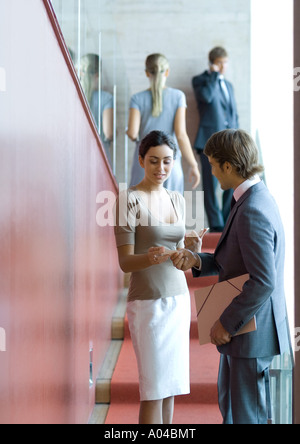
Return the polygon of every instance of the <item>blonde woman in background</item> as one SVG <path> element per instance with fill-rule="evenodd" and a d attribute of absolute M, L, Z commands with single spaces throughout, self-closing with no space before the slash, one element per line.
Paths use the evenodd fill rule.
<path fill-rule="evenodd" d="M 100 126 L 99 130 L 101 137 L 108 159 L 111 165 L 110 145 L 113 138 L 113 96 L 109 92 L 101 90 L 101 94 L 99 94 L 99 73 L 100 57 L 96 54 L 88 54 L 81 57 L 80 78 L 84 92 L 89 104 L 97 126 L 99 126 L 99 116 L 100 118 Z M 100 102 L 100 117 L 99 114 L 99 100 Z"/>
<path fill-rule="evenodd" d="M 187 106 L 185 94 L 181 91 L 176 89 L 166 87 L 166 81 L 169 74 L 169 63 L 165 56 L 158 54 L 149 55 L 146 61 L 146 74 L 150 81 L 150 89 L 136 94 L 131 98 L 129 121 L 127 134 L 132 141 L 136 141 L 136 149 L 133 161 L 131 182 L 130 186 L 134 186 L 141 182 L 144 176 L 144 172 L 139 163 L 139 141 L 152 131 L 157 130 L 163 131 L 173 137 L 177 142 L 180 149 L 171 175 L 164 185 L 166 189 L 173 191 L 177 191 L 183 194 L 184 190 L 184 178 L 182 166 L 182 156 L 190 167 L 189 178 L 194 190 L 200 183 L 200 174 L 197 161 L 196 161 L 186 129 L 186 110 Z"/>

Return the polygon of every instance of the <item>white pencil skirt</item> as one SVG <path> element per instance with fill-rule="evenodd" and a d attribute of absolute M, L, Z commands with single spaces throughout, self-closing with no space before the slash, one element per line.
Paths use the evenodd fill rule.
<path fill-rule="evenodd" d="M 150 401 L 159 400 L 174 396 L 190 394 L 190 359 L 189 355 L 190 345 L 191 302 L 189 293 L 179 296 L 156 300 L 128 302 L 127 313 L 132 341 L 137 359 L 139 373 L 140 401 Z"/>

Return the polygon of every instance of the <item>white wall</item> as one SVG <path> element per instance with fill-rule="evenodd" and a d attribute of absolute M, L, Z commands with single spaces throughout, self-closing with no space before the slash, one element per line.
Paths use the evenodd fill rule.
<path fill-rule="evenodd" d="M 208 53 L 214 46 L 219 45 L 226 47 L 230 55 L 231 61 L 228 78 L 234 83 L 242 127 L 249 130 L 250 124 L 250 0 L 164 0 L 116 0 L 105 5 L 112 13 L 117 32 L 121 56 L 124 61 L 130 94 L 143 90 L 149 87 L 144 71 L 144 62 L 149 53 L 160 52 L 166 55 L 170 62 L 171 70 L 168 82 L 169 86 L 179 88 L 186 93 L 188 104 L 188 131 L 193 145 L 199 121 L 197 108 L 191 83 L 192 77 L 207 69 L 208 63 Z"/>
<path fill-rule="evenodd" d="M 119 179 L 123 181 L 124 163 L 124 139 L 121 135 L 125 128 L 130 97 L 133 94 L 149 87 L 144 71 L 144 63 L 148 54 L 156 52 L 164 53 L 170 61 L 171 71 L 168 85 L 184 91 L 187 95 L 188 107 L 188 131 L 193 145 L 199 122 L 198 113 L 191 82 L 193 76 L 199 74 L 207 68 L 208 53 L 214 46 L 221 45 L 226 47 L 230 55 L 231 63 L 227 77 L 234 83 L 240 118 L 241 126 L 250 131 L 250 0 L 155 0 L 81 0 L 82 23 L 83 27 L 81 36 L 82 48 L 81 52 L 98 52 L 99 46 L 98 33 L 102 31 L 103 77 L 104 85 L 112 91 L 113 85 L 118 84 L 118 156 L 121 161 L 118 170 Z M 53 0 L 56 11 L 64 20 L 64 32 L 68 45 L 77 52 L 77 35 L 71 20 L 78 11 L 78 0 Z M 134 145 L 130 143 L 129 160 L 133 155 Z"/>
<path fill-rule="evenodd" d="M 251 123 L 251 129 L 254 136 L 258 130 L 266 173 L 266 179 L 268 187 L 278 203 L 285 228 L 287 248 L 286 255 L 286 289 L 290 321 L 293 325 L 294 293 L 294 186 L 293 172 L 294 168 L 293 143 L 293 0 L 252 0 L 252 39 L 251 74 L 251 100 L 252 104 Z"/>

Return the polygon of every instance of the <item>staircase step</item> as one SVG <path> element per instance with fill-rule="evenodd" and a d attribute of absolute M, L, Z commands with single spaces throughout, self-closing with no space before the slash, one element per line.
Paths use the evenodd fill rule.
<path fill-rule="evenodd" d="M 209 252 L 206 250 L 215 250 L 217 246 L 222 234 L 220 233 L 208 233 L 208 234 L 204 236 L 202 248 L 203 252 Z"/>
<path fill-rule="evenodd" d="M 114 371 L 117 364 L 120 353 L 123 345 L 123 341 L 117 340 L 112 341 L 108 351 L 104 362 L 102 367 L 97 376 L 96 381 L 96 393 L 95 400 L 96 404 L 109 404 L 111 400 L 111 382 Z"/>
<path fill-rule="evenodd" d="M 179 423 L 202 423 L 200 418 L 205 423 L 221 423 L 221 418 L 217 404 L 217 374 L 219 355 L 215 347 L 209 345 L 200 347 L 198 340 L 191 340 L 191 391 L 190 395 L 176 397 L 174 424 Z M 111 401 L 113 406 L 108 413 L 106 424 L 128 423 L 137 422 L 139 406 L 139 396 L 138 373 L 134 351 L 129 337 L 124 342 L 118 362 L 118 366 L 113 377 L 111 388 Z M 124 416 L 124 409 L 127 411 Z"/>
<path fill-rule="evenodd" d="M 90 425 L 95 425 L 104 424 L 109 410 L 109 404 L 101 404 L 99 405 L 95 405 L 91 416 L 88 423 Z"/>
<path fill-rule="evenodd" d="M 177 404 L 215 404 L 218 402 L 216 384 L 215 382 L 211 383 L 204 383 L 200 382 L 198 383 L 191 384 L 191 394 L 177 397 Z M 132 383 L 119 381 L 114 383 L 114 389 L 118 394 L 118 404 L 124 404 L 135 403 L 139 404 L 139 386 L 138 381 L 130 382 Z"/>
<path fill-rule="evenodd" d="M 217 404 L 193 404 L 189 405 L 186 403 L 178 404 L 178 397 L 175 400 L 175 406 L 173 424 L 176 425 L 218 425 L 222 424 L 222 420 L 219 409 Z M 114 415 L 108 414 L 105 424 L 109 425 L 130 424 L 128 425 L 137 424 L 139 415 L 139 404 L 135 403 L 130 404 L 114 404 L 113 408 L 114 410 Z"/>
<path fill-rule="evenodd" d="M 217 402 L 217 388 L 216 386 L 219 355 L 215 347 L 211 345 L 200 346 L 197 340 L 191 340 L 190 352 L 191 354 L 191 394 L 186 396 L 179 396 L 177 402 L 180 403 L 200 403 L 209 404 Z M 139 402 L 139 394 L 138 373 L 134 351 L 130 339 L 124 341 L 118 363 L 118 368 L 113 376 L 111 394 L 112 401 L 116 399 L 118 403 L 124 403 Z"/>
<path fill-rule="evenodd" d="M 123 340 L 124 338 L 124 319 L 126 314 L 127 302 L 128 289 L 126 287 L 120 294 L 119 301 L 114 313 L 113 317 L 112 322 L 111 336 L 112 340 Z"/>

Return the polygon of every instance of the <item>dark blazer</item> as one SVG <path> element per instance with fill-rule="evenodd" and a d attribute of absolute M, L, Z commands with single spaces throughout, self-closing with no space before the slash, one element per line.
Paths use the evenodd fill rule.
<path fill-rule="evenodd" d="M 214 255 L 206 254 L 200 254 L 202 261 L 202 268 L 201 272 L 193 270 L 194 277 L 218 274 L 221 282 L 247 273 L 251 276 L 249 280 L 244 286 L 243 291 L 224 312 L 220 319 L 225 329 L 233 336 L 256 314 L 258 331 L 233 338 L 230 344 L 217 348 L 220 353 L 239 358 L 260 358 L 274 356 L 289 350 L 290 340 L 284 290 L 285 236 L 279 212 L 276 203 L 263 182 L 259 182 L 245 193 L 236 204 L 230 215 L 226 226 Z"/>
<path fill-rule="evenodd" d="M 192 81 L 193 86 L 200 116 L 200 124 L 194 147 L 199 150 L 203 150 L 207 141 L 214 133 L 230 128 L 236 129 L 239 128 L 239 121 L 233 87 L 231 83 L 225 80 L 226 85 L 230 96 L 230 103 L 228 103 L 220 87 L 219 80 L 219 73 L 206 71 L 201 75 L 194 77 Z"/>

